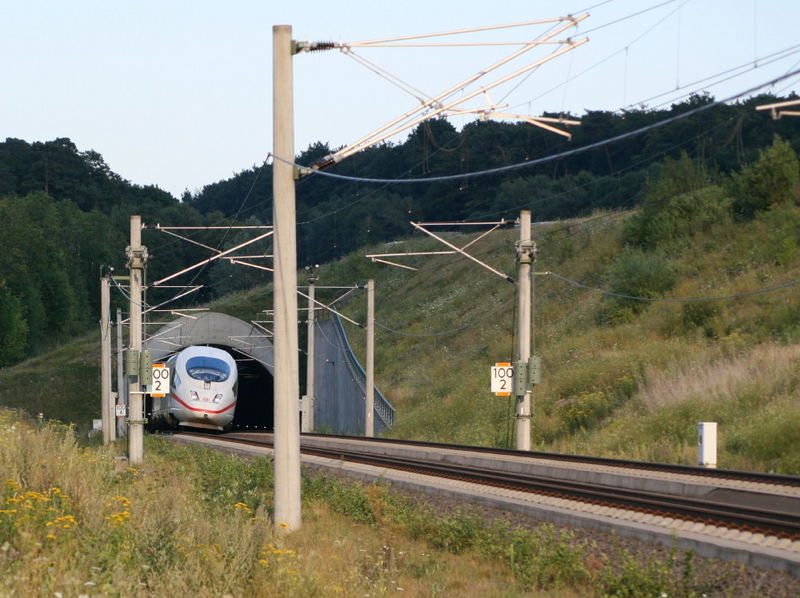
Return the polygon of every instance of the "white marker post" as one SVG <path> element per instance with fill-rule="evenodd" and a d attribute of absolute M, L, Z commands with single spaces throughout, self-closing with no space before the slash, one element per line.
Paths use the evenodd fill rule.
<path fill-rule="evenodd" d="M 698 464 L 703 467 L 712 468 L 716 468 L 717 464 L 717 422 L 698 422 Z"/>

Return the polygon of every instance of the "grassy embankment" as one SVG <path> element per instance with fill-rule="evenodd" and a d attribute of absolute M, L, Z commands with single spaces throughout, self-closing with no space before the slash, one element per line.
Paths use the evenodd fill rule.
<path fill-rule="evenodd" d="M 624 304 L 544 275 L 536 280 L 536 350 L 544 360 L 543 383 L 534 390 L 533 439 L 538 449 L 681 463 L 696 462 L 696 421 L 719 421 L 719 466 L 800 474 L 800 346 L 800 301 L 796 287 L 748 297 L 700 303 L 654 303 L 634 312 Z M 398 423 L 392 433 L 401 437 L 493 445 L 508 443 L 509 404 L 488 394 L 488 366 L 512 357 L 513 287 L 464 259 L 437 258 L 421 263 L 418 273 L 378 272 L 378 320 L 395 329 L 422 335 L 466 327 L 450 335 L 415 338 L 379 331 L 377 343 L 377 380 L 398 408 Z M 672 247 L 669 259 L 676 282 L 666 297 L 699 297 L 737 294 L 800 279 L 800 254 L 796 251 L 800 209 L 794 206 L 770 211 L 743 225 L 727 221 L 696 233 L 687 244 Z M 621 249 L 621 237 L 630 214 L 602 214 L 582 222 L 565 223 L 535 230 L 540 249 L 536 271 L 551 271 L 591 286 L 609 288 Z M 514 230 L 478 247 L 477 255 L 507 272 L 513 271 Z M 352 315 L 364 320 L 363 301 L 351 304 Z M 360 330 L 351 331 L 357 351 L 363 344 Z"/>
<path fill-rule="evenodd" d="M 536 350 L 544 360 L 543 382 L 534 392 L 533 439 L 539 449 L 681 463 L 695 462 L 696 421 L 719 421 L 719 466 L 800 474 L 800 402 L 796 399 L 800 372 L 800 304 L 795 287 L 763 294 L 706 303 L 657 303 L 606 321 L 615 304 L 597 293 L 578 288 L 544 275 L 536 280 Z M 368 263 L 362 256 L 368 249 L 321 268 L 321 283 L 346 284 L 373 276 L 377 280 L 377 322 L 412 336 L 402 336 L 378 328 L 376 350 L 377 382 L 398 409 L 398 422 L 392 433 L 399 437 L 490 445 L 509 445 L 509 403 L 488 393 L 488 366 L 511 358 L 515 287 L 466 259 L 448 256 L 417 260 L 418 273 Z M 669 258 L 677 279 L 670 297 L 694 297 L 735 294 L 800 279 L 796 234 L 800 227 L 800 207 L 785 207 L 764 213 L 746 224 L 724 222 L 695 234 L 689 243 L 673 248 Z M 72 345 L 0 371 L 0 403 L 84 424 L 99 411 L 96 393 L 97 336 L 91 334 Z M 595 287 L 607 287 L 621 248 L 621 237 L 630 214 L 616 213 L 533 229 L 540 248 L 536 271 L 551 271 Z M 475 245 L 475 254 L 502 270 L 513 274 L 515 230 L 505 230 Z M 249 319 L 263 306 L 264 288 L 231 296 L 211 307 Z M 361 322 L 365 316 L 365 299 L 356 297 L 345 310 Z M 355 350 L 363 356 L 363 332 L 348 326 Z M 417 240 L 400 246 L 435 248 L 432 242 Z"/>
<path fill-rule="evenodd" d="M 697 576 L 691 553 L 670 552 L 666 559 L 634 556 L 616 546 L 604 553 L 546 525 L 533 530 L 514 529 L 464 513 L 440 515 L 393 495 L 380 486 L 353 486 L 328 478 L 303 478 L 303 529 L 291 534 L 276 534 L 269 517 L 272 500 L 272 467 L 265 459 L 249 461 L 208 450 L 179 446 L 157 437 L 146 438 L 147 466 L 113 474 L 114 447 L 79 446 L 69 425 L 41 423 L 0 408 L 0 596 L 378 596 L 390 594 L 412 596 L 642 596 L 646 595 L 697 596 L 712 590 L 723 590 L 740 566 L 726 563 L 711 575 Z"/>
<path fill-rule="evenodd" d="M 656 299 L 730 296 L 715 301 L 636 302 L 583 289 L 553 275 L 536 276 L 535 349 L 544 362 L 543 383 L 534 391 L 533 439 L 538 449 L 680 463 L 694 463 L 697 421 L 719 422 L 719 467 L 800 473 L 800 347 L 800 300 L 796 283 L 800 278 L 800 167 L 793 150 L 777 138 L 755 163 L 724 179 L 685 157 L 663 163 L 660 175 L 652 179 L 639 210 L 595 215 L 584 219 L 535 227 L 534 234 L 540 250 L 536 268 L 588 285 Z M 371 277 L 376 278 L 378 331 L 376 347 L 376 381 L 399 410 L 393 436 L 480 445 L 513 445 L 510 403 L 488 393 L 488 369 L 495 361 L 509 361 L 513 356 L 514 286 L 461 256 L 413 257 L 416 272 L 370 263 L 362 256 L 385 248 L 370 247 L 320 269 L 321 284 L 350 284 Z M 0 371 L 0 403 L 83 423 L 99 410 L 95 390 L 97 343 L 89 336 L 80 343 Z M 470 248 L 481 259 L 513 275 L 516 229 L 499 231 Z M 269 291 L 258 289 L 229 296 L 210 307 L 249 319 L 265 308 Z M 443 249 L 434 240 L 417 238 L 392 244 L 391 249 Z M 344 308 L 353 318 L 365 321 L 365 301 L 357 296 Z M 364 331 L 350 327 L 354 347 L 363 357 Z M 471 236 L 450 236 L 454 242 L 465 244 Z"/>

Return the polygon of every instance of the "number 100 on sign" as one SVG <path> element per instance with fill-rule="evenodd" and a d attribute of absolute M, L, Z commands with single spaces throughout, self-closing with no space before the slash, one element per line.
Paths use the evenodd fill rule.
<path fill-rule="evenodd" d="M 162 363 L 152 363 L 152 385 L 150 393 L 152 397 L 163 397 L 169 393 L 170 385 L 170 369 Z"/>
<path fill-rule="evenodd" d="M 513 389 L 514 375 L 514 369 L 511 363 L 501 362 L 491 367 L 491 391 L 497 396 L 510 396 Z"/>

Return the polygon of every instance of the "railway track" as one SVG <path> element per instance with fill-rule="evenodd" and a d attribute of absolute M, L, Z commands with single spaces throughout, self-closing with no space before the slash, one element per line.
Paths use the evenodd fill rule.
<path fill-rule="evenodd" d="M 800 488 L 800 476 L 700 467 L 696 466 L 637 461 L 597 457 L 498 448 L 391 439 L 359 437 L 357 441 L 376 446 L 385 445 L 404 445 L 418 448 L 425 447 L 437 450 L 459 451 L 471 453 L 478 453 L 495 456 L 505 456 L 526 459 L 542 459 L 555 462 L 572 463 L 652 472 L 685 474 L 701 478 L 731 480 Z M 311 438 L 353 440 L 352 436 L 317 434 L 302 434 L 302 438 Z"/>
<path fill-rule="evenodd" d="M 513 451 L 428 443 L 416 443 L 316 435 L 303 435 L 301 452 L 307 455 L 471 483 L 643 513 L 658 517 L 676 519 L 800 542 L 800 494 L 797 500 L 771 501 L 749 493 L 733 498 L 727 494 L 723 499 L 686 496 L 664 491 L 655 491 L 569 479 L 523 471 L 510 471 L 490 467 L 484 462 L 475 465 L 447 462 L 441 454 L 453 452 L 489 454 L 501 464 L 504 457 L 519 460 L 566 462 L 576 464 L 663 473 L 678 473 L 683 476 L 698 476 L 704 485 L 714 480 L 740 481 L 800 489 L 800 477 L 720 470 L 594 458 Z M 234 433 L 214 438 L 222 442 L 271 448 L 269 434 Z M 434 457 L 421 454 L 413 456 L 391 454 L 391 447 L 398 444 L 424 450 L 420 453 L 436 453 Z M 336 446 L 326 448 L 321 444 L 332 441 L 344 441 Z"/>

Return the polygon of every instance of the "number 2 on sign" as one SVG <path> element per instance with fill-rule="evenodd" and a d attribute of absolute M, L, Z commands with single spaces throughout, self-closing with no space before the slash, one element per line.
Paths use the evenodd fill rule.
<path fill-rule="evenodd" d="M 152 373 L 152 387 L 151 396 L 163 396 L 168 392 L 170 383 L 170 370 L 162 364 L 153 364 Z"/>
<path fill-rule="evenodd" d="M 498 396 L 510 396 L 513 385 L 514 368 L 508 363 L 498 363 L 491 368 L 491 391 Z"/>

